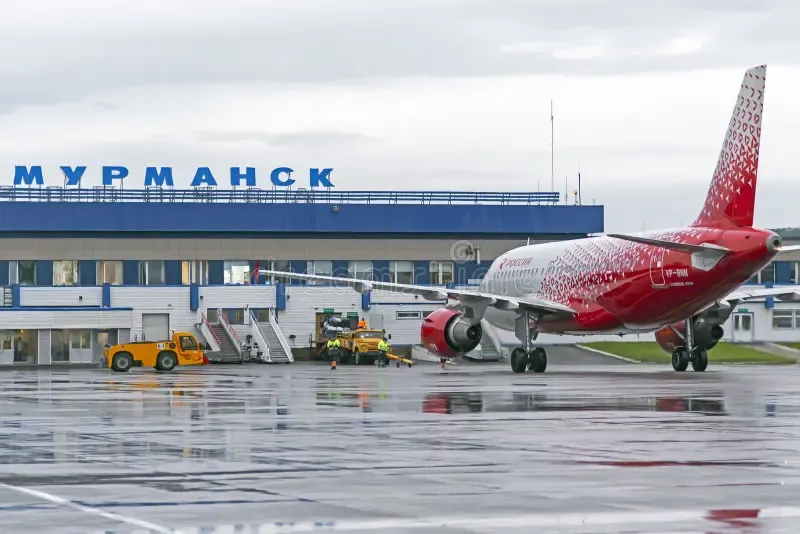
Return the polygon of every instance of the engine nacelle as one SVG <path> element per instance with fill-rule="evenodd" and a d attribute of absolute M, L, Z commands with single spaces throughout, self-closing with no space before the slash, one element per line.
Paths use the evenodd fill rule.
<path fill-rule="evenodd" d="M 482 337 L 482 329 L 480 324 L 471 325 L 461 317 L 463 313 L 451 309 L 443 308 L 430 313 L 423 321 L 421 328 L 421 338 L 424 347 L 430 352 L 441 357 L 450 358 L 472 351 L 479 345 Z"/>
<path fill-rule="evenodd" d="M 695 320 L 694 327 L 694 342 L 696 346 L 708 350 L 712 349 L 718 342 L 723 337 L 724 331 L 720 325 L 711 323 L 701 318 Z M 662 349 L 671 354 L 676 347 L 685 346 L 685 322 L 681 321 L 672 325 L 658 330 L 655 334 L 656 340 Z"/>

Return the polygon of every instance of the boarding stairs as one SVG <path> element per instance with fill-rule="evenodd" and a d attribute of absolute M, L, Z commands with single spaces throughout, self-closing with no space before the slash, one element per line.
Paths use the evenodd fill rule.
<path fill-rule="evenodd" d="M 209 325 L 220 347 L 219 353 L 221 362 L 239 362 L 241 359 L 241 349 L 237 350 L 236 340 L 232 339 L 225 327 L 220 322 L 216 322 Z"/>
<path fill-rule="evenodd" d="M 273 310 L 269 310 L 269 321 L 258 322 L 254 313 L 251 312 L 250 322 L 254 326 L 256 331 L 261 334 L 262 340 L 267 344 L 266 359 L 266 363 L 290 363 L 294 361 L 293 355 L 290 347 L 278 324 Z"/>

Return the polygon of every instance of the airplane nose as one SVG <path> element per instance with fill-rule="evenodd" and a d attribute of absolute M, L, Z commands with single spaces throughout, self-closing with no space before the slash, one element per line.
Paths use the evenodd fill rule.
<path fill-rule="evenodd" d="M 771 234 L 767 239 L 766 246 L 769 252 L 773 253 L 777 253 L 780 249 L 782 244 L 782 239 L 776 234 Z"/>

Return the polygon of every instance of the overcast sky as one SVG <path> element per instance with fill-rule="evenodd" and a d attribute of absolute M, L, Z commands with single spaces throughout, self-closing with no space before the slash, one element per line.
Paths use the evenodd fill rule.
<path fill-rule="evenodd" d="M 789 0 L 672 0 L 668 2 L 567 0 L 114 0 L 25 0 L 0 16 L 0 184 L 12 184 L 14 165 L 44 165 L 46 181 L 55 186 L 63 181 L 57 165 L 89 165 L 84 185 L 98 184 L 101 165 L 125 165 L 132 171 L 125 188 L 141 187 L 146 165 L 173 165 L 177 187 L 188 187 L 197 166 L 210 166 L 223 185 L 231 166 L 258 166 L 260 185 L 269 189 L 269 170 L 281 166 L 293 167 L 300 186 L 307 185 L 309 167 L 333 167 L 332 180 L 337 189 L 545 191 L 551 189 L 550 98 L 555 100 L 555 181 L 558 192 L 575 189 L 580 167 L 583 201 L 606 205 L 606 230 L 650 229 L 691 223 L 701 208 L 745 68 L 762 63 L 769 64 L 756 219 L 762 227 L 800 225 L 797 206 L 800 192 L 795 155 L 800 143 L 800 38 L 800 2 Z"/>

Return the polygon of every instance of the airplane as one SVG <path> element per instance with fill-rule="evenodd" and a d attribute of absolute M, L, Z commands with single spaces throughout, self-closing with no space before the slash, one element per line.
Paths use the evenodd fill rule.
<path fill-rule="evenodd" d="M 788 300 L 800 299 L 800 294 L 787 288 L 742 288 L 743 284 L 770 263 L 777 255 L 800 250 L 800 245 L 784 246 L 776 233 L 753 227 L 766 72 L 766 64 L 746 69 L 702 210 L 690 227 L 630 233 L 589 234 L 586 238 L 529 245 L 510 250 L 495 259 L 476 291 L 264 270 L 264 274 L 348 286 L 362 293 L 374 289 L 417 295 L 429 300 L 448 300 L 446 305 L 427 316 L 420 327 L 423 346 L 443 361 L 473 351 L 481 342 L 484 321 L 494 327 L 514 332 L 522 345 L 512 351 L 510 362 L 513 373 L 546 372 L 547 352 L 534 344 L 540 333 L 575 335 L 624 335 L 654 332 L 660 347 L 672 355 L 672 369 L 684 372 L 690 363 L 695 372 L 707 370 L 709 352 L 723 336 L 723 326 L 739 302 L 768 296 Z"/>

